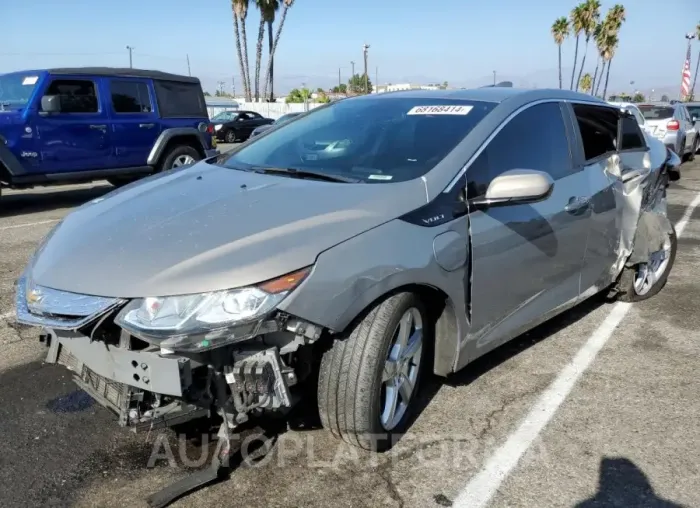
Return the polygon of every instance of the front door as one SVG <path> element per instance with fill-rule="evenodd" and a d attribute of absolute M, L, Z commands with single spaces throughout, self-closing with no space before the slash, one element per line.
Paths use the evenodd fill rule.
<path fill-rule="evenodd" d="M 37 137 L 44 173 L 65 173 L 105 169 L 113 167 L 114 161 L 112 155 L 111 137 L 108 114 L 101 105 L 97 82 L 83 77 L 55 77 L 49 83 L 43 95 L 58 95 L 61 99 L 61 110 L 57 113 L 46 114 L 40 110 L 36 122 Z"/>
<path fill-rule="evenodd" d="M 560 103 L 553 102 L 531 106 L 517 115 L 492 139 L 466 172 L 468 198 L 483 197 L 491 180 L 504 172 L 515 169 L 529 169 L 547 172 L 555 182 L 550 196 L 537 203 L 493 206 L 470 211 L 472 251 L 472 321 L 467 339 L 473 356 L 478 356 L 515 336 L 578 299 L 580 278 L 590 214 L 588 188 L 585 172 L 574 169 Z"/>
<path fill-rule="evenodd" d="M 150 82 L 144 80 L 130 79 L 111 79 L 107 83 L 111 121 L 113 132 L 113 141 L 117 166 L 121 168 L 145 166 L 149 155 L 160 133 L 161 125 L 154 107 L 155 101 Z"/>

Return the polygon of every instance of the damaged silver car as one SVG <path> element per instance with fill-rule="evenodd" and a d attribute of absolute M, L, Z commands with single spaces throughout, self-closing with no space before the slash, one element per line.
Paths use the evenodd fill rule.
<path fill-rule="evenodd" d="M 587 95 L 557 90 L 493 89 L 401 92 L 363 96 L 330 103 L 241 145 L 232 152 L 128 185 L 73 211 L 43 240 L 17 285 L 16 303 L 18 322 L 43 328 L 40 336 L 49 344 L 48 359 L 74 369 L 77 383 L 105 406 L 116 411 L 123 426 L 172 425 L 199 417 L 221 421 L 221 439 L 249 420 L 283 415 L 302 400 L 316 400 L 321 421 L 327 430 L 362 448 L 386 449 L 410 424 L 423 372 L 447 376 L 500 345 L 595 294 L 604 292 L 630 302 L 652 297 L 664 286 L 674 261 L 677 237 L 665 211 L 667 182 L 679 178 L 679 158 L 642 131 L 631 114 Z"/>

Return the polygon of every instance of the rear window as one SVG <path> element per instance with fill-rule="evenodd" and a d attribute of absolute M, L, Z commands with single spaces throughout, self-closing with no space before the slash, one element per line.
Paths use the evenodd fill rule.
<path fill-rule="evenodd" d="M 650 120 L 660 120 L 672 118 L 674 114 L 674 108 L 667 106 L 641 105 L 638 107 L 645 119 Z"/>
<path fill-rule="evenodd" d="M 312 111 L 293 122 L 287 123 L 231 155 L 223 161 L 223 165 L 236 169 L 250 170 L 255 168 L 274 167 L 292 168 L 348 177 L 370 183 L 386 183 L 411 180 L 422 176 L 440 162 L 495 107 L 495 103 L 438 98 L 366 97 L 339 101 Z"/>
<path fill-rule="evenodd" d="M 691 117 L 696 117 L 700 120 L 700 106 L 686 106 L 688 110 Z"/>
<path fill-rule="evenodd" d="M 195 83 L 189 83 L 169 81 L 155 80 L 154 84 L 158 105 L 161 116 L 166 117 L 173 117 L 208 118 L 208 113 L 203 93 L 200 85 Z"/>

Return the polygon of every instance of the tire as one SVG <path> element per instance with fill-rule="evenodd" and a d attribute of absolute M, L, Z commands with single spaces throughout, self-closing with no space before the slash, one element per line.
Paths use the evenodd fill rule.
<path fill-rule="evenodd" d="M 688 156 L 688 161 L 694 161 L 696 157 L 696 153 L 698 149 L 698 146 L 700 142 L 700 137 L 696 137 L 692 146 L 691 152 Z"/>
<path fill-rule="evenodd" d="M 385 451 L 395 443 L 394 436 L 402 434 L 409 425 L 416 405 L 416 396 L 419 391 L 422 371 L 432 334 L 432 324 L 428 322 L 428 315 L 425 307 L 416 294 L 406 292 L 396 294 L 379 303 L 373 308 L 325 353 L 321 361 L 318 386 L 318 398 L 319 412 L 323 427 L 334 435 L 357 447 L 367 450 Z M 406 405 L 398 404 L 395 422 L 382 421 L 382 408 L 387 392 L 382 380 L 390 349 L 396 354 L 398 348 L 392 347 L 403 317 L 411 315 L 414 322 L 421 330 L 421 348 L 405 365 L 408 376 L 414 379 L 413 388 L 406 400 L 400 399 Z M 411 338 L 415 334 L 412 327 Z"/>
<path fill-rule="evenodd" d="M 236 139 L 236 135 L 235 131 L 231 130 L 227 131 L 224 137 L 224 139 L 226 143 L 235 143 Z"/>
<path fill-rule="evenodd" d="M 170 170 L 185 164 L 178 164 L 187 160 L 187 157 L 191 158 L 195 162 L 200 160 L 203 158 L 196 149 L 188 145 L 178 145 L 170 149 L 162 158 L 157 170 L 159 172 Z"/>
<path fill-rule="evenodd" d="M 677 236 L 675 230 L 669 235 L 670 249 L 668 253 L 668 261 L 663 272 L 651 286 L 651 287 L 642 294 L 635 288 L 635 281 L 640 270 L 642 270 L 642 265 L 636 265 L 632 267 L 625 267 L 620 277 L 618 284 L 617 300 L 625 302 L 639 302 L 651 298 L 660 292 L 665 285 L 673 267 L 675 260 L 677 248 Z"/>

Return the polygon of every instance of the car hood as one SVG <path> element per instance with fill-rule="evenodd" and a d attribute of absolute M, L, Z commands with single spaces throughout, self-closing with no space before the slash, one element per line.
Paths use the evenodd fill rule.
<path fill-rule="evenodd" d="M 35 254 L 30 275 L 37 285 L 81 294 L 124 298 L 186 294 L 218 290 L 254 284 L 313 264 L 321 252 L 356 235 L 408 212 L 425 203 L 425 187 L 420 179 L 396 184 L 343 184 L 244 172 L 202 162 L 188 168 L 147 178 L 83 205 L 67 216 Z"/>

